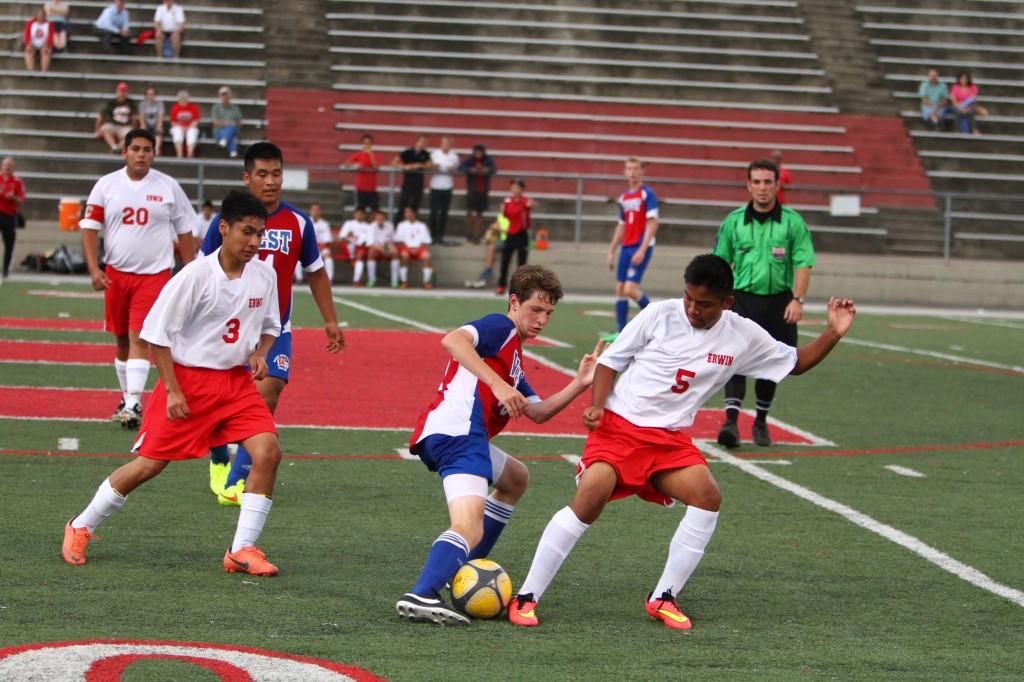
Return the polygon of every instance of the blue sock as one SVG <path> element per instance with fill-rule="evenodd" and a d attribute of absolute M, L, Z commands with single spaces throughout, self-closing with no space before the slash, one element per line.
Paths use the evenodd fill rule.
<path fill-rule="evenodd" d="M 616 299 L 615 306 L 615 310 L 618 329 L 620 332 L 626 326 L 628 319 L 628 299 L 624 298 Z"/>
<path fill-rule="evenodd" d="M 431 598 L 439 597 L 441 589 L 447 584 L 458 570 L 468 559 L 469 549 L 467 541 L 460 535 L 454 531 L 448 530 L 440 535 L 432 545 L 421 573 L 411 592 L 419 596 Z"/>
<path fill-rule="evenodd" d="M 642 309 L 646 308 L 649 305 L 650 301 L 645 292 L 637 302 L 638 306 Z"/>
<path fill-rule="evenodd" d="M 476 547 L 469 553 L 469 559 L 485 558 L 489 555 L 500 535 L 509 521 L 514 510 L 514 506 L 496 500 L 490 495 L 485 501 L 485 509 L 483 537 Z"/>
<path fill-rule="evenodd" d="M 224 487 L 230 487 L 236 484 L 240 480 L 247 479 L 252 462 L 251 457 L 244 447 L 239 445 L 236 455 L 234 459 Z"/>
<path fill-rule="evenodd" d="M 223 445 L 210 448 L 210 452 L 211 462 L 215 464 L 228 464 L 230 461 L 227 445 Z"/>

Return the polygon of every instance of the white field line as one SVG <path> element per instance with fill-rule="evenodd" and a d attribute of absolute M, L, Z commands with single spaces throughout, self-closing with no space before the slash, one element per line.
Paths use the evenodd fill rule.
<path fill-rule="evenodd" d="M 395 452 L 404 460 L 412 460 L 419 461 L 419 457 L 412 454 L 409 448 L 394 448 Z"/>
<path fill-rule="evenodd" d="M 581 458 L 579 455 L 571 454 L 563 454 L 562 458 L 575 467 L 579 464 Z"/>
<path fill-rule="evenodd" d="M 868 347 L 896 352 L 913 354 L 940 359 L 960 364 L 967 364 L 1011 371 L 1020 374 L 1024 374 L 1024 367 L 1015 365 L 1008 365 L 969 357 L 890 344 L 849 338 L 845 336 L 841 343 Z M 819 335 L 811 332 L 799 332 L 800 336 L 815 337 Z"/>
<path fill-rule="evenodd" d="M 82 366 L 108 367 L 112 366 L 112 362 L 101 363 L 95 362 L 61 361 L 33 360 L 22 360 L 0 359 L 0 364 L 20 364 L 43 365 L 59 365 Z"/>
<path fill-rule="evenodd" d="M 794 426 L 770 416 L 769 416 L 766 421 L 770 424 L 798 435 L 808 440 L 808 443 L 791 444 L 796 445 L 830 447 L 835 447 L 836 443 Z M 741 411 L 752 417 L 756 417 L 756 411 L 748 409 Z"/>
<path fill-rule="evenodd" d="M 860 512 L 770 472 L 757 465 L 734 456 L 709 442 L 695 441 L 699 448 L 705 452 L 726 462 L 755 477 L 836 514 L 861 527 L 913 552 L 936 566 L 969 583 L 1006 599 L 1019 606 L 1024 607 L 1024 592 L 995 581 L 979 571 L 922 542 L 918 539 L 891 526 L 882 523 Z"/>
<path fill-rule="evenodd" d="M 939 318 L 944 320 L 990 326 L 1019 330 L 1024 330 L 1024 324 L 1020 324 L 1007 321 L 983 319 L 976 319 L 963 317 L 946 316 Z"/>
<path fill-rule="evenodd" d="M 897 465 L 886 465 L 884 468 L 898 475 L 906 477 L 917 478 L 924 478 L 927 476 L 920 472 L 910 468 Z"/>
<path fill-rule="evenodd" d="M 70 437 L 68 438 L 58 438 L 58 449 L 65 451 L 77 451 L 79 448 L 79 439 Z"/>
<path fill-rule="evenodd" d="M 0 341 L 7 343 L 43 345 L 66 345 L 70 344 L 86 346 L 99 346 L 110 347 L 113 351 L 114 344 L 110 342 L 92 342 L 72 340 L 64 341 L 47 340 L 39 339 L 35 340 L 31 339 L 18 339 L 8 338 L 6 339 L 0 339 Z M 61 331 L 59 330 L 46 330 L 49 331 Z"/>
<path fill-rule="evenodd" d="M 94 391 L 119 392 L 118 389 L 106 388 L 73 387 L 61 386 L 47 386 L 13 385 L 0 385 L 0 389 L 29 390 L 36 390 L 59 391 L 67 392 Z"/>

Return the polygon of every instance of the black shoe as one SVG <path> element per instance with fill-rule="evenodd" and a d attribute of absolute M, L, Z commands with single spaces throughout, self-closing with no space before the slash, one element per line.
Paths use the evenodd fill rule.
<path fill-rule="evenodd" d="M 740 444 L 740 438 L 737 424 L 734 422 L 726 421 L 721 428 L 717 437 L 717 443 L 727 448 L 737 448 Z"/>
<path fill-rule="evenodd" d="M 125 406 L 125 401 L 123 396 L 110 420 L 119 422 L 121 418 L 121 414 L 124 410 Z"/>
<path fill-rule="evenodd" d="M 438 599 L 421 597 L 412 593 L 405 593 L 396 604 L 396 611 L 400 617 L 411 621 L 430 622 L 441 625 L 470 625 L 468 618 L 446 607 L 444 603 Z"/>
<path fill-rule="evenodd" d="M 121 427 L 127 429 L 139 429 L 142 419 L 142 410 L 141 405 L 137 403 L 131 408 L 126 408 L 122 410 L 119 416 Z"/>
<path fill-rule="evenodd" d="M 768 447 L 772 445 L 772 442 L 769 433 L 767 424 L 764 422 L 754 421 L 752 428 L 752 435 L 753 441 L 757 446 Z"/>

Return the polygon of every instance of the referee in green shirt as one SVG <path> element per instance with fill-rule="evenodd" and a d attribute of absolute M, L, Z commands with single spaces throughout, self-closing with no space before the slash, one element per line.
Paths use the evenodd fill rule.
<path fill-rule="evenodd" d="M 770 160 L 756 160 L 749 165 L 747 171 L 747 188 L 751 197 L 751 202 L 731 212 L 721 224 L 713 252 L 731 264 L 734 271 L 735 285 L 733 311 L 758 323 L 776 339 L 791 346 L 797 346 L 797 322 L 803 317 L 803 306 L 815 257 L 809 230 L 800 215 L 776 200 L 779 184 L 779 167 Z M 746 378 L 736 374 L 725 386 L 726 418 L 716 442 L 732 449 L 741 443 L 737 422 L 746 388 Z M 776 383 L 758 378 L 755 382 L 756 417 L 752 430 L 753 443 L 762 446 L 771 446 L 766 420 L 776 389 Z"/>

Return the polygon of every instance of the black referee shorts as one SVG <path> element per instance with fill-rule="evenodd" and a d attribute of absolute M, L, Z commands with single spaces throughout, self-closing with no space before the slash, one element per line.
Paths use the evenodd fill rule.
<path fill-rule="evenodd" d="M 741 316 L 752 320 L 764 329 L 775 339 L 792 346 L 798 346 L 797 324 L 786 324 L 784 317 L 785 308 L 793 298 L 792 291 L 787 291 L 772 295 L 758 295 L 742 291 L 734 291 L 734 303 L 731 310 Z"/>

